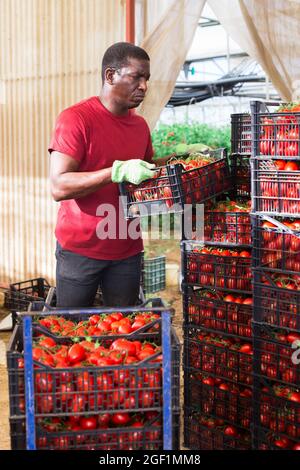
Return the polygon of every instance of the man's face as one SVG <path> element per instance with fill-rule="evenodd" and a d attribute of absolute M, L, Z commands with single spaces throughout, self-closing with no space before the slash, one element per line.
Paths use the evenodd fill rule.
<path fill-rule="evenodd" d="M 112 92 L 116 101 L 119 104 L 129 109 L 134 108 L 140 105 L 144 98 L 147 90 L 147 83 L 150 77 L 150 64 L 148 60 L 140 60 L 132 58 L 128 58 L 128 65 L 114 71 Z"/>

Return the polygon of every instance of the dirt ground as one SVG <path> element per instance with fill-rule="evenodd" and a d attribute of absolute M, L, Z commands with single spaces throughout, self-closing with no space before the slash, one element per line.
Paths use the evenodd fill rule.
<path fill-rule="evenodd" d="M 0 450 L 6 450 L 10 449 L 9 427 L 9 406 L 8 387 L 5 350 L 8 344 L 11 332 L 0 333 Z M 168 241 L 159 241 L 145 242 L 145 252 L 147 257 L 166 255 L 166 261 L 172 263 L 177 262 L 180 266 L 180 246 L 178 240 Z M 175 315 L 173 319 L 173 324 L 182 346 L 182 298 L 178 286 L 173 286 L 152 295 L 156 297 L 160 297 L 166 301 L 171 307 L 175 309 Z M 8 313 L 4 310 L 0 310 L 0 320 Z M 181 377 L 181 391 L 180 395 L 182 401 L 183 381 Z M 182 430 L 182 422 L 181 427 Z"/>

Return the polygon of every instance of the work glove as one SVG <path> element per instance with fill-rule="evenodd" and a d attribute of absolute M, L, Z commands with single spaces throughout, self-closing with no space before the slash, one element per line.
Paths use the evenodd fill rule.
<path fill-rule="evenodd" d="M 132 160 L 123 161 L 115 160 L 112 166 L 112 182 L 118 183 L 126 181 L 136 185 L 140 184 L 144 180 L 151 178 L 155 176 L 154 170 L 156 166 L 140 159 L 130 159 Z"/>

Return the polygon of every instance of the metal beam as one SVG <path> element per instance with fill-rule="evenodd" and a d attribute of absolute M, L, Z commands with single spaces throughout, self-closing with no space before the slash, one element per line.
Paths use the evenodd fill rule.
<path fill-rule="evenodd" d="M 227 58 L 227 54 L 222 54 L 218 55 L 215 55 L 211 57 L 209 57 L 199 58 L 186 60 L 185 63 L 192 64 L 190 63 L 197 62 L 204 62 L 210 60 L 221 59 L 225 59 Z M 230 54 L 230 58 L 236 58 L 249 57 L 247 53 L 243 52 L 239 53 L 232 53 Z"/>
<path fill-rule="evenodd" d="M 126 0 L 126 42 L 133 43 L 134 45 L 135 41 L 135 0 Z"/>
<path fill-rule="evenodd" d="M 220 22 L 218 20 L 207 17 L 201 16 L 199 21 L 198 24 L 201 27 L 207 27 L 216 26 L 220 24 Z M 203 20 L 205 21 L 202 21 Z"/>

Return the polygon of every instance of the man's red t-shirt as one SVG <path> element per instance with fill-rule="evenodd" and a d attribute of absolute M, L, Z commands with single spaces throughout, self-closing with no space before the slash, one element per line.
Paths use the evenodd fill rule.
<path fill-rule="evenodd" d="M 127 160 L 137 158 L 151 161 L 153 154 L 150 132 L 145 120 L 130 110 L 126 116 L 116 116 L 106 109 L 97 97 L 92 97 L 64 110 L 58 117 L 55 128 L 49 148 L 49 152 L 56 151 L 63 153 L 77 160 L 80 164 L 78 171 L 85 172 L 98 170 L 111 167 L 115 160 Z M 76 199 L 61 201 L 55 233 L 58 241 L 64 249 L 95 259 L 113 260 L 124 259 L 134 255 L 143 250 L 142 238 L 134 239 L 128 237 L 124 239 L 119 238 L 119 215 L 123 220 L 122 225 L 128 226 L 129 222 L 125 222 L 122 205 L 119 209 L 119 193 L 118 184 L 111 183 L 86 196 Z M 116 239 L 100 239 L 97 235 L 99 229 L 108 230 L 106 214 L 96 215 L 99 205 L 108 203 L 116 208 Z"/>

